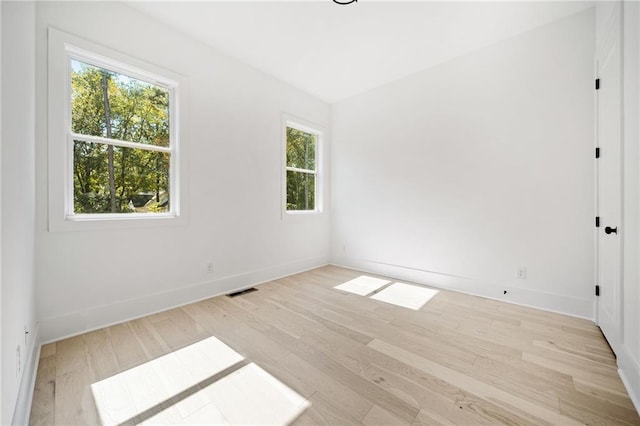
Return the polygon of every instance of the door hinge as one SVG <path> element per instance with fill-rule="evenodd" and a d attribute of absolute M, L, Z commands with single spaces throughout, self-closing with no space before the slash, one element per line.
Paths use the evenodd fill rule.
<path fill-rule="evenodd" d="M 595 149 L 595 158 L 600 158 L 600 149 L 601 148 L 597 147 Z"/>
<path fill-rule="evenodd" d="M 600 295 L 600 290 L 599 285 L 596 285 L 595 288 L 595 295 L 598 296 Z"/>
<path fill-rule="evenodd" d="M 596 227 L 600 227 L 600 217 L 598 216 L 596 216 L 595 221 L 595 225 Z"/>
<path fill-rule="evenodd" d="M 600 80 L 598 77 L 595 81 L 595 90 L 599 90 L 600 86 Z"/>

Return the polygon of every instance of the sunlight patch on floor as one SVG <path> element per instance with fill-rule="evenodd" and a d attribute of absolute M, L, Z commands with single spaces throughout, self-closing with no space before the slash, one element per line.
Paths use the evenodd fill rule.
<path fill-rule="evenodd" d="M 185 424 L 219 424 L 242 425 L 287 425 L 300 415 L 310 405 L 308 401 L 254 363 L 251 363 L 204 388 L 200 393 L 212 402 L 184 419 Z M 149 424 L 156 424 L 153 419 L 149 419 Z"/>
<path fill-rule="evenodd" d="M 211 425 L 288 425 L 311 405 L 308 401 L 254 363 L 242 365 L 243 357 L 215 337 L 211 337 L 91 385 L 97 409 L 102 425 L 140 424 L 162 424 L 185 425 L 203 424 Z"/>
<path fill-rule="evenodd" d="M 391 281 L 363 275 L 334 287 L 336 289 L 352 293 L 363 296 L 367 295 L 390 283 Z"/>
<path fill-rule="evenodd" d="M 418 310 L 433 297 L 438 293 L 438 290 L 428 288 L 420 286 L 411 285 L 402 283 L 395 283 L 369 298 L 411 309 Z"/>
<path fill-rule="evenodd" d="M 99 416 L 103 425 L 120 424 L 150 410 L 157 409 L 162 403 L 236 364 L 244 359 L 241 355 L 234 351 L 215 337 L 211 337 L 95 383 L 91 387 Z M 209 402 L 201 396 L 199 403 L 203 406 Z"/>

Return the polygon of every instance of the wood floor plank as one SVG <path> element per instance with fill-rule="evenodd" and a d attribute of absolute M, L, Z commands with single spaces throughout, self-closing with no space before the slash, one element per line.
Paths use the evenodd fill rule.
<path fill-rule="evenodd" d="M 349 387 L 344 385 L 303 359 L 294 354 L 290 354 L 281 361 L 291 370 L 298 372 L 299 380 L 306 382 L 308 387 L 312 387 L 317 390 L 312 393 L 319 392 L 323 395 L 325 400 L 335 405 L 339 405 L 351 413 L 358 419 L 362 418 L 371 407 L 373 403 L 363 396 L 359 394 Z"/>
<path fill-rule="evenodd" d="M 140 343 L 133 330 L 130 322 L 121 324 L 115 325 L 107 329 L 110 342 L 115 351 L 118 368 L 122 371 L 137 366 L 148 360 L 143 347 Z"/>
<path fill-rule="evenodd" d="M 55 394 L 56 372 L 56 361 L 55 352 L 51 355 L 46 357 L 40 358 L 34 390 L 34 394 L 29 423 L 32 426 L 42 426 L 55 424 Z"/>
<path fill-rule="evenodd" d="M 308 409 L 292 423 L 292 425 L 297 426 L 318 426 L 325 425 L 328 423 L 320 422 L 316 421 L 310 414 L 310 411 L 313 410 L 313 406 Z"/>
<path fill-rule="evenodd" d="M 490 359 L 479 357 L 474 365 L 473 369 L 456 369 L 459 371 L 509 393 L 535 402 L 540 405 L 555 411 L 559 411 L 559 401 L 556 391 L 562 385 L 531 373 L 520 368 L 514 368 L 507 363 L 497 362 Z M 571 383 L 568 383 L 565 388 L 570 389 Z"/>
<path fill-rule="evenodd" d="M 523 353 L 534 354 L 546 358 L 550 358 L 569 365 L 579 367 L 589 371 L 607 376 L 615 375 L 617 370 L 617 366 L 608 362 L 603 362 L 599 359 L 593 359 L 579 352 L 567 350 L 563 350 L 556 344 L 552 342 L 542 342 L 534 340 L 532 347 L 525 350 Z"/>
<path fill-rule="evenodd" d="M 491 398 L 482 398 L 466 391 L 462 391 L 457 399 L 456 404 L 469 410 L 474 412 L 479 416 L 484 418 L 491 424 L 518 425 L 525 425 L 532 426 L 545 424 L 548 425 L 552 423 L 545 421 L 531 413 L 527 413 L 509 404 L 502 400 L 494 400 Z"/>
<path fill-rule="evenodd" d="M 103 329 L 88 333 L 83 336 L 87 355 L 87 361 L 91 374 L 92 382 L 96 382 L 107 378 L 117 373 L 119 370 L 116 360 L 116 356 L 109 340 L 107 330 Z"/>
<path fill-rule="evenodd" d="M 246 323 L 238 318 L 239 312 L 246 312 L 237 310 L 235 306 L 229 304 L 223 307 L 218 306 L 218 310 L 223 316 L 227 316 L 234 321 L 233 325 L 230 329 L 220 330 L 215 334 L 224 336 L 228 342 L 229 341 L 233 348 L 244 354 L 249 358 L 253 357 L 264 361 L 276 363 L 291 352 L 286 346 L 279 344 L 269 337 L 267 331 L 271 331 L 273 327 L 264 328 L 265 326 L 254 320 Z M 257 326 L 261 330 L 255 330 Z"/>
<path fill-rule="evenodd" d="M 166 344 L 174 350 L 176 350 L 197 342 L 207 337 L 207 335 L 202 327 L 185 313 L 181 308 L 172 310 L 172 317 L 150 323 L 152 326 L 161 337 Z"/>
<path fill-rule="evenodd" d="M 602 364 L 602 365 L 609 366 L 613 368 L 617 368 L 615 358 L 594 354 L 586 350 L 586 345 L 573 345 L 569 343 L 561 342 L 561 343 L 545 340 L 536 340 L 533 341 L 533 345 L 537 347 L 567 355 Z"/>
<path fill-rule="evenodd" d="M 484 383 L 472 377 L 459 373 L 454 370 L 412 353 L 406 350 L 376 339 L 368 345 L 375 349 L 401 360 L 435 376 L 444 379 L 461 388 L 480 397 L 489 398 L 493 400 L 497 399 L 509 404 L 523 411 L 531 413 L 536 413 L 540 420 L 555 424 L 576 425 L 580 423 L 568 417 L 562 416 L 552 410 L 547 409 L 532 402 L 498 389 L 493 386 Z"/>
<path fill-rule="evenodd" d="M 310 399 L 311 407 L 304 412 L 317 424 L 328 425 L 362 425 L 358 418 L 354 416 L 354 414 L 342 408 L 341 404 L 336 405 L 327 400 L 324 394 L 320 393 L 315 393 Z"/>
<path fill-rule="evenodd" d="M 590 395 L 598 398 L 602 400 L 609 401 L 620 406 L 631 410 L 635 410 L 634 406 L 626 392 L 617 391 L 613 391 L 597 384 L 588 382 L 580 379 L 574 378 L 573 380 L 575 389 L 580 393 Z"/>
<path fill-rule="evenodd" d="M 606 413 L 606 417 L 615 421 L 630 424 L 640 424 L 640 420 L 634 407 L 626 407 L 607 399 L 604 399 L 598 396 L 581 394 L 576 392 L 569 392 L 561 389 L 558 393 L 561 411 L 568 411 L 569 405 L 575 409 L 580 409 L 586 412 L 597 413 Z"/>
<path fill-rule="evenodd" d="M 493 423 L 485 417 L 479 415 L 473 410 L 468 407 L 454 403 L 426 407 L 421 410 L 412 425 L 492 425 Z"/>
<path fill-rule="evenodd" d="M 91 373 L 87 365 L 69 372 L 56 376 L 55 393 L 55 425 L 76 425 L 99 424 L 99 420 L 90 386 L 92 382 Z"/>
<path fill-rule="evenodd" d="M 87 358 L 85 350 L 84 337 L 81 335 L 62 340 L 56 343 L 56 374 L 59 376 L 88 366 L 87 362 Z"/>
<path fill-rule="evenodd" d="M 586 425 L 637 425 L 638 421 L 630 422 L 625 422 L 618 419 L 611 415 L 614 413 L 600 411 L 596 408 L 591 407 L 578 404 L 561 399 L 560 402 L 561 413 L 572 417 Z"/>
<path fill-rule="evenodd" d="M 132 329 L 143 349 L 148 360 L 154 359 L 170 352 L 170 348 L 159 335 L 148 320 L 148 318 L 141 318 L 129 322 Z"/>
<path fill-rule="evenodd" d="M 589 353 L 595 354 L 602 357 L 606 357 L 610 359 L 615 361 L 616 357 L 615 356 L 607 345 L 601 345 L 585 344 L 584 346 L 586 351 Z"/>
<path fill-rule="evenodd" d="M 429 386 L 424 382 L 415 381 L 405 376 L 386 369 L 377 365 L 373 364 L 363 373 L 367 378 L 388 392 L 404 400 L 413 406 L 418 407 L 438 407 L 454 403 L 457 399 L 461 391 L 459 388 L 449 385 L 449 391 L 443 393 Z"/>
<path fill-rule="evenodd" d="M 473 296 L 441 290 L 419 310 L 408 309 L 333 288 L 367 273 L 332 266 L 326 266 L 259 285 L 258 291 L 233 298 L 216 297 L 42 346 L 29 424 L 87 425 L 99 423 L 90 384 L 108 377 L 129 387 L 115 394 L 119 403 L 134 415 L 122 424 L 180 424 L 191 421 L 205 422 L 218 411 L 210 398 L 202 398 L 200 393 L 238 368 L 253 363 L 312 404 L 292 424 L 297 425 L 394 425 L 573 424 L 640 425 L 640 419 L 617 373 L 615 358 L 598 328 L 590 321 Z M 186 372 L 155 361 L 213 336 L 240 355 L 241 362 L 192 386 L 183 381 Z M 202 358 L 193 357 L 182 367 L 190 373 L 209 370 L 192 365 Z M 176 391 L 154 399 L 161 382 L 164 388 L 175 386 Z M 139 392 L 141 380 L 156 388 Z M 131 371 L 154 371 L 148 377 Z M 393 282 L 398 281 L 372 275 Z"/>
<path fill-rule="evenodd" d="M 523 360 L 549 368 L 586 381 L 592 381 L 600 384 L 604 387 L 613 391 L 620 392 L 626 392 L 625 388 L 620 379 L 614 376 L 612 372 L 593 371 L 584 365 L 576 365 L 572 363 L 557 359 L 550 356 L 542 356 L 538 354 L 527 352 L 523 352 Z"/>
<path fill-rule="evenodd" d="M 56 355 L 56 344 L 55 342 L 47 344 L 43 345 L 42 346 L 40 352 L 40 358 L 45 358 Z"/>
<path fill-rule="evenodd" d="M 467 335 L 458 331 L 426 324 L 422 325 L 411 322 L 392 322 L 391 324 L 404 330 L 426 338 L 430 341 L 439 342 L 452 347 L 461 352 L 468 352 L 475 355 L 497 360 L 519 358 L 521 355 L 521 351 L 508 346 L 499 344 L 472 336 Z"/>
<path fill-rule="evenodd" d="M 303 358 L 308 360 L 322 371 L 332 376 L 336 380 L 346 386 L 351 388 L 357 393 L 364 395 L 373 402 L 378 404 L 406 420 L 413 420 L 419 411 L 400 399 L 383 391 L 373 383 L 338 362 L 329 355 L 322 351 L 314 344 L 296 339 L 295 341 L 289 340 L 288 343 L 294 353 Z M 275 340 L 283 339 L 288 340 L 286 335 L 274 333 L 273 336 Z"/>
<path fill-rule="evenodd" d="M 362 420 L 362 424 L 369 426 L 382 426 L 395 425 L 399 426 L 412 424 L 414 422 L 407 422 L 401 419 L 384 409 L 376 405 L 375 404 Z"/>
<path fill-rule="evenodd" d="M 350 326 L 353 320 L 353 316 L 346 316 L 332 311 L 322 306 L 315 306 L 311 309 L 295 301 L 285 300 L 271 302 L 275 305 L 282 307 L 305 317 L 317 323 L 319 327 L 324 327 L 343 335 L 348 338 L 365 345 L 373 339 L 371 336 L 356 330 Z M 333 315 L 332 319 L 328 318 Z"/>

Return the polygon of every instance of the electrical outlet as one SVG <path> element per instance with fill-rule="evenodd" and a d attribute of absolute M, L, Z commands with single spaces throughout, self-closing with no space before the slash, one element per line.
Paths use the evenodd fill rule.
<path fill-rule="evenodd" d="M 520 279 L 526 279 L 527 275 L 527 272 L 526 267 L 519 267 L 517 271 L 517 278 Z"/>
<path fill-rule="evenodd" d="M 214 265 L 211 261 L 206 264 L 207 272 L 208 274 L 212 274 L 214 271 Z"/>

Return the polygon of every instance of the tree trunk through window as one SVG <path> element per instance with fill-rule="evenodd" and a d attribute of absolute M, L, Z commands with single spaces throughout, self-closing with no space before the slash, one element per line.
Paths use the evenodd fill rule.
<path fill-rule="evenodd" d="M 117 212 L 116 199 L 115 177 L 114 162 L 114 150 L 113 145 L 108 145 L 108 168 L 109 182 L 110 204 L 111 213 Z M 105 115 L 106 137 L 110 139 L 112 137 L 110 111 L 110 106 L 108 96 L 108 73 L 103 71 L 102 76 L 103 98 Z"/>

